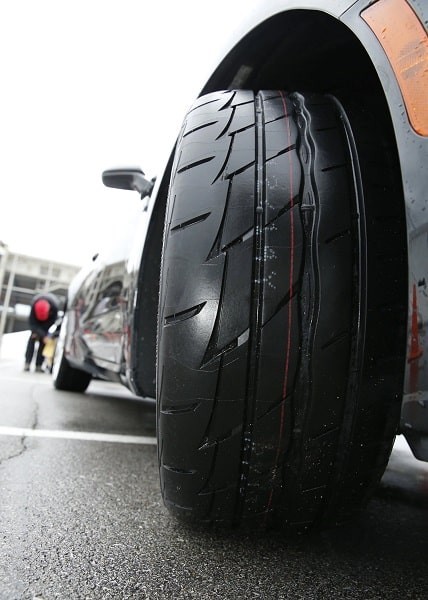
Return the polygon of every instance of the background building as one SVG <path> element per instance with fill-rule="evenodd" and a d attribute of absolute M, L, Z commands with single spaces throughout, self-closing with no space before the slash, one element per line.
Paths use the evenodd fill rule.
<path fill-rule="evenodd" d="M 76 266 L 11 252 L 6 244 L 0 241 L 0 342 L 2 334 L 20 331 L 28 329 L 28 319 L 32 297 L 36 294 L 43 292 L 51 292 L 57 296 L 60 303 L 60 309 L 64 304 L 68 286 L 74 276 L 81 268 Z"/>

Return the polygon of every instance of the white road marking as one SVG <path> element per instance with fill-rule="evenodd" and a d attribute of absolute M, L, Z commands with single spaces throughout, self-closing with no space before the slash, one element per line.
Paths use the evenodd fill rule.
<path fill-rule="evenodd" d="M 47 385 L 53 387 L 53 381 L 50 376 L 42 373 L 38 375 L 31 376 L 23 373 L 22 377 L 16 376 L 9 376 L 1 377 L 1 381 L 24 383 L 38 384 Z"/>
<path fill-rule="evenodd" d="M 138 436 L 115 434 L 109 434 L 93 432 L 68 431 L 62 430 L 53 430 L 33 429 L 13 427 L 0 426 L 0 435 L 23 437 L 32 437 L 51 438 L 77 440 L 132 444 L 149 445 L 156 445 L 157 442 L 155 437 Z"/>

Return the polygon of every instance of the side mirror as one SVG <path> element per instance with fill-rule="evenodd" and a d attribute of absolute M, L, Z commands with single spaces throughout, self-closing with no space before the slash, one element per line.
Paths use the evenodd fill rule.
<path fill-rule="evenodd" d="M 151 195 L 156 177 L 149 181 L 149 180 L 145 178 L 144 173 L 140 168 L 117 168 L 106 170 L 102 173 L 102 181 L 105 186 L 120 189 L 137 191 L 140 195 L 142 199 Z"/>

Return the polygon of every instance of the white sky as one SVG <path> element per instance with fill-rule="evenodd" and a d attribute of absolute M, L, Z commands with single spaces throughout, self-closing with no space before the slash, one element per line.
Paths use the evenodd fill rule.
<path fill-rule="evenodd" d="M 161 143 L 160 138 L 174 139 L 186 110 L 201 88 L 221 52 L 222 45 L 238 23 L 243 4 L 248 8 L 251 2 L 187 0 L 178 1 L 110 0 L 9 0 L 0 3 L 0 161 L 0 238 L 14 251 L 79 265 L 85 263 L 128 218 L 139 202 L 138 194 L 104 188 L 101 181 L 101 170 L 118 165 L 140 165 L 149 177 L 154 176 L 170 148 Z"/>

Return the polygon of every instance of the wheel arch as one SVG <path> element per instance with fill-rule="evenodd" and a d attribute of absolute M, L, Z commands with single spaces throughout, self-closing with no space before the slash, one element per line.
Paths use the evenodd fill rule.
<path fill-rule="evenodd" d="M 354 32 L 341 20 L 323 11 L 304 9 L 294 9 L 278 13 L 262 22 L 241 39 L 224 58 L 202 89 L 201 95 L 222 89 L 232 89 L 236 88 L 257 90 L 282 88 L 291 91 L 295 89 L 322 93 L 350 89 L 357 93 L 360 88 L 367 88 L 369 83 L 377 85 L 376 94 L 381 91 L 380 82 L 374 65 L 367 51 Z"/>
<path fill-rule="evenodd" d="M 158 303 L 161 259 L 164 223 L 170 177 L 174 154 L 173 148 L 159 185 L 144 245 L 140 266 L 137 274 L 135 307 L 132 318 L 133 324 L 133 333 L 131 337 L 131 361 L 128 369 L 128 379 L 134 392 L 141 396 L 154 398 L 156 394 L 156 348 Z"/>

